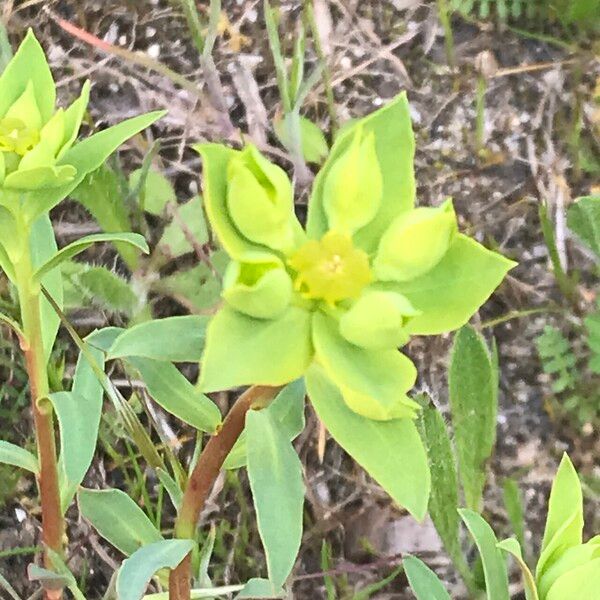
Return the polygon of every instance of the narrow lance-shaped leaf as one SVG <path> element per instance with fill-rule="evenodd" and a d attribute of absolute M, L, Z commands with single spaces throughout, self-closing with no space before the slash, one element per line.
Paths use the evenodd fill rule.
<path fill-rule="evenodd" d="M 141 547 L 162 540 L 162 536 L 139 506 L 125 493 L 117 489 L 101 490 L 95 490 L 80 488 L 78 495 L 79 505 L 81 513 L 94 527 L 98 533 L 128 557 Z"/>
<path fill-rule="evenodd" d="M 529 568 L 523 558 L 520 544 L 515 538 L 510 538 L 502 541 L 497 544 L 497 547 L 511 555 L 517 563 L 521 571 L 523 580 L 526 597 L 526 600 L 539 600 L 535 580 Z"/>
<path fill-rule="evenodd" d="M 428 510 L 438 533 L 447 551 L 463 577 L 469 577 L 469 569 L 462 553 L 460 539 L 460 518 L 458 512 L 458 479 L 454 454 L 447 427 L 443 417 L 427 398 L 424 394 L 422 398 L 424 406 L 417 422 L 427 451 L 431 476 L 431 494 Z"/>
<path fill-rule="evenodd" d="M 403 560 L 403 565 L 411 588 L 418 600 L 451 600 L 450 596 L 439 579 L 433 571 L 418 558 L 408 555 Z"/>
<path fill-rule="evenodd" d="M 246 426 L 248 474 L 257 515 L 259 531 L 266 555 L 270 582 L 278 589 L 286 580 L 294 564 L 301 543 L 304 494 L 301 463 L 289 440 L 284 436 L 270 414 L 265 411 L 248 411 L 246 418 Z"/>
<path fill-rule="evenodd" d="M 209 320 L 207 316 L 193 315 L 171 317 L 144 322 L 136 325 L 124 331 L 115 341 L 108 353 L 108 359 L 127 357 L 141 357 L 160 361 L 177 362 L 196 362 L 201 359 L 205 342 L 206 328 Z"/>
<path fill-rule="evenodd" d="M 116 589 L 119 600 L 141 600 L 151 579 L 159 570 L 164 568 L 173 569 L 178 566 L 185 557 L 194 548 L 194 542 L 190 540 L 182 540 L 173 539 L 164 540 L 147 545 L 139 549 L 124 561 L 118 573 L 116 584 Z"/>
<path fill-rule="evenodd" d="M 507 571 L 505 561 L 501 550 L 497 548 L 498 541 L 492 529 L 480 515 L 468 509 L 460 509 L 459 513 L 475 541 L 481 557 L 485 580 L 488 600 L 510 600 Z"/>
<path fill-rule="evenodd" d="M 199 430 L 213 434 L 221 421 L 221 414 L 216 404 L 207 396 L 201 393 L 197 387 L 191 384 L 179 370 L 172 363 L 137 357 L 129 357 L 126 362 L 139 372 L 152 399 L 167 411 Z"/>
<path fill-rule="evenodd" d="M 48 273 L 64 262 L 71 259 L 96 243 L 105 242 L 117 242 L 126 243 L 141 250 L 146 253 L 149 251 L 148 246 L 143 236 L 135 233 L 99 233 L 86 236 L 70 244 L 59 251 L 51 258 L 37 269 L 33 277 L 39 281 Z"/>
<path fill-rule="evenodd" d="M 30 244 L 33 268 L 36 269 L 52 258 L 58 251 L 52 225 L 48 214 L 44 214 L 34 221 L 31 227 Z M 60 318 L 52 306 L 44 296 L 40 301 L 40 307 L 43 343 L 46 360 L 50 357 L 58 331 L 60 323 Z M 63 305 L 63 291 L 62 276 L 59 271 L 51 271 L 41 278 L 41 283 L 61 310 Z"/>
<path fill-rule="evenodd" d="M 473 510 L 479 511 L 486 478 L 486 462 L 491 455 L 495 442 L 497 403 L 496 376 L 489 352 L 484 340 L 473 328 L 466 326 L 456 334 L 451 360 L 449 375 L 450 402 L 459 469 L 467 506 Z"/>
<path fill-rule="evenodd" d="M 37 458 L 30 452 L 16 445 L 6 441 L 0 441 L 0 463 L 11 465 L 30 471 L 35 474 L 37 474 L 39 470 L 39 466 Z"/>

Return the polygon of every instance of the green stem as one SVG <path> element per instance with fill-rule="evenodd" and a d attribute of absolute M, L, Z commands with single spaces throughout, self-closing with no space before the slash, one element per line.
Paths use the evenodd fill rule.
<path fill-rule="evenodd" d="M 20 258 L 14 265 L 20 305 L 23 335 L 23 348 L 29 380 L 31 399 L 40 469 L 38 481 L 42 513 L 42 537 L 45 547 L 61 555 L 63 554 L 63 540 L 65 532 L 65 525 L 61 507 L 53 411 L 49 402 L 38 402 L 48 396 L 49 390 L 46 355 L 43 347 L 42 321 L 40 308 L 41 294 L 40 286 L 33 281 L 33 268 L 29 243 L 31 230 L 26 226 L 22 228 L 23 245 Z M 46 597 L 54 599 L 62 597 L 60 593 L 48 592 Z M 53 567 L 47 553 L 44 560 L 47 568 Z"/>
<path fill-rule="evenodd" d="M 453 33 L 450 16 L 450 11 L 446 0 L 437 0 L 438 15 L 444 31 L 446 54 L 448 65 L 451 69 L 454 69 L 456 65 Z"/>

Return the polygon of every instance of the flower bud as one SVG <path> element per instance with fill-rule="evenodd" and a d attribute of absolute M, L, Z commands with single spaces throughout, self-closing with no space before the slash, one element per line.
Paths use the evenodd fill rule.
<path fill-rule="evenodd" d="M 421 314 L 410 303 L 407 298 L 395 292 L 379 291 L 368 291 L 362 295 L 340 319 L 340 333 L 349 342 L 367 349 L 397 348 L 408 342 L 409 334 L 405 331 L 404 326 L 411 317 Z"/>
<path fill-rule="evenodd" d="M 227 178 L 227 206 L 231 219 L 241 234 L 250 240 L 277 250 L 287 250 L 293 243 L 293 193 L 291 185 L 284 171 L 264 158 L 254 146 L 248 146 L 229 162 Z"/>
<path fill-rule="evenodd" d="M 383 182 L 375 145 L 375 136 L 373 132 L 364 135 L 362 127 L 358 126 L 349 146 L 333 164 L 326 176 L 323 188 L 323 205 L 330 228 L 340 230 L 351 234 L 370 222 L 376 215 L 381 203 L 383 187 Z"/>
<path fill-rule="evenodd" d="M 381 280 L 406 281 L 416 278 L 434 268 L 447 251 L 457 231 L 456 217 L 451 201 L 449 200 L 437 208 L 426 207 L 418 208 L 397 217 L 383 235 L 374 262 L 374 267 L 377 278 Z"/>
<path fill-rule="evenodd" d="M 247 263 L 231 262 L 228 266 L 224 278 L 224 285 L 223 298 L 235 309 L 249 316 L 261 319 L 270 319 L 278 317 L 289 305 L 292 293 L 292 283 L 290 277 L 279 262 Z"/>

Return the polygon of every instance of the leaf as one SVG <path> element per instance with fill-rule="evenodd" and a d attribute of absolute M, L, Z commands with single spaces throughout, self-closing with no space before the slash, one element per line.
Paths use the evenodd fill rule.
<path fill-rule="evenodd" d="M 291 443 L 305 427 L 304 406 L 306 391 L 304 381 L 300 379 L 289 384 L 281 390 L 272 402 L 263 410 L 271 415 L 278 428 Z M 239 468 L 246 465 L 246 437 L 243 431 L 223 465 L 227 469 Z"/>
<path fill-rule="evenodd" d="M 417 520 L 422 520 L 426 514 L 430 490 L 430 476 L 427 461 L 427 456 L 414 422 L 410 419 L 396 419 L 388 421 L 376 421 L 362 417 L 348 408 L 339 391 L 318 365 L 312 365 L 306 375 L 306 384 L 310 399 L 319 417 L 337 443 L 367 471 L 399 505 L 405 507 Z"/>
<path fill-rule="evenodd" d="M 291 307 L 279 318 L 272 320 L 261 320 L 248 317 L 225 306 L 212 318 L 207 331 L 206 346 L 202 361 L 200 379 L 200 388 L 207 393 L 244 385 L 254 384 L 275 386 L 286 384 L 302 376 L 311 360 L 313 352 L 310 337 L 311 313 L 297 307 Z"/>
<path fill-rule="evenodd" d="M 141 301 L 132 288 L 132 284 L 116 273 L 103 266 L 91 266 L 80 263 L 70 262 L 63 264 L 62 270 L 65 288 L 65 306 L 75 308 L 92 306 L 116 313 L 124 313 L 130 316 Z"/>
<path fill-rule="evenodd" d="M 470 509 L 460 509 L 459 513 L 475 541 L 481 557 L 486 585 L 487 600 L 510 600 L 506 565 L 501 551 L 496 547 L 498 542 L 491 528 L 480 515 Z"/>
<path fill-rule="evenodd" d="M 284 590 L 276 588 L 269 580 L 260 578 L 254 578 L 249 580 L 241 591 L 235 596 L 235 600 L 249 599 L 282 598 L 286 597 L 286 593 Z"/>
<path fill-rule="evenodd" d="M 188 270 L 180 270 L 167 277 L 161 278 L 158 287 L 163 294 L 172 296 L 181 303 L 187 303 L 195 311 L 205 311 L 217 306 L 221 301 L 221 284 L 217 277 L 213 274 L 206 264 L 198 264 Z M 211 260 L 215 257 L 213 253 Z"/>
<path fill-rule="evenodd" d="M 338 322 L 329 316 L 317 312 L 313 317 L 313 341 L 317 360 L 321 364 L 327 375 L 340 389 L 345 402 L 354 411 L 370 419 L 385 420 L 398 417 L 414 417 L 419 406 L 406 395 L 416 381 L 416 368 L 408 358 L 396 350 L 366 350 L 345 340 L 339 332 Z"/>
<path fill-rule="evenodd" d="M 156 473 L 159 480 L 166 490 L 175 509 L 178 510 L 181 505 L 183 498 L 183 492 L 178 483 L 164 470 L 160 468 L 156 468 Z"/>
<path fill-rule="evenodd" d="M 600 587 L 600 558 L 596 558 L 581 566 L 574 568 L 563 575 L 553 584 L 544 600 L 571 600 L 575 599 L 598 600 Z"/>
<path fill-rule="evenodd" d="M 517 481 L 511 478 L 505 478 L 503 485 L 503 498 L 508 517 L 514 533 L 521 548 L 525 548 L 525 527 L 523 509 L 523 501 Z"/>
<path fill-rule="evenodd" d="M 141 547 L 156 542 L 162 541 L 162 536 L 139 506 L 125 493 L 118 489 L 96 490 L 80 488 L 78 494 L 79 507 L 82 514 L 93 526 L 99 534 L 124 554 L 128 556 L 132 554 Z"/>
<path fill-rule="evenodd" d="M 382 289 L 391 289 L 406 296 L 412 305 L 423 314 L 413 317 L 407 324 L 406 330 L 413 335 L 435 335 L 457 329 L 466 323 L 485 302 L 515 263 L 496 253 L 488 250 L 473 240 L 459 233 L 442 259 L 436 266 L 425 274 L 410 281 L 401 283 L 379 284 Z"/>
<path fill-rule="evenodd" d="M 418 600 L 451 600 L 450 596 L 437 576 L 428 566 L 415 556 L 408 555 L 403 558 L 403 565 L 411 588 Z"/>
<path fill-rule="evenodd" d="M 549 501 L 547 516 L 540 556 L 536 568 L 536 578 L 538 582 L 545 571 L 568 549 L 581 543 L 584 520 L 583 513 L 583 500 L 581 486 L 577 473 L 566 452 L 562 459 L 552 485 Z"/>
<path fill-rule="evenodd" d="M 319 127 L 314 123 L 301 115 L 299 119 L 300 129 L 301 147 L 303 156 L 306 161 L 312 163 L 321 163 L 327 155 L 329 150 L 325 136 Z M 274 121 L 274 129 L 277 137 L 281 143 L 286 148 L 290 148 L 290 139 L 287 122 L 290 117 L 288 112 L 282 119 Z"/>
<path fill-rule="evenodd" d="M 157 571 L 164 568 L 175 569 L 194 547 L 194 542 L 190 540 L 171 539 L 159 541 L 145 546 L 137 550 L 127 559 L 123 563 L 117 575 L 116 586 L 118 600 L 141 600 L 151 579 Z"/>
<path fill-rule="evenodd" d="M 269 580 L 275 588 L 279 588 L 286 580 L 294 565 L 301 543 L 303 520 L 304 488 L 301 463 L 293 447 L 287 437 L 282 433 L 274 419 L 268 412 L 250 410 L 246 416 L 246 427 L 248 474 L 257 516 L 259 533 L 265 550 L 269 576 Z"/>
<path fill-rule="evenodd" d="M 70 195 L 74 199 L 82 204 L 90 213 L 98 223 L 104 232 L 129 232 L 132 228 L 128 212 L 128 206 L 124 198 L 124 193 L 118 174 L 105 163 L 100 168 L 88 174 L 78 186 Z M 134 272 L 137 267 L 139 252 L 131 246 L 117 242 L 115 246 L 130 270 Z"/>
<path fill-rule="evenodd" d="M 449 385 L 450 405 L 455 436 L 455 444 L 460 474 L 467 507 L 479 512 L 486 478 L 486 462 L 491 455 L 495 444 L 496 432 L 497 401 L 496 378 L 489 351 L 482 337 L 471 326 L 465 326 L 456 334 L 449 369 Z"/>
<path fill-rule="evenodd" d="M 102 409 L 103 388 L 94 369 L 84 354 L 80 353 L 76 366 L 71 392 L 61 392 L 49 395 L 58 415 L 60 430 L 61 451 L 59 459 L 59 468 L 61 503 L 64 513 L 74 497 L 89 468 L 95 452 Z M 88 344 L 96 339 L 97 331 L 86 337 L 87 349 L 97 368 L 104 370 L 104 354 Z"/>
<path fill-rule="evenodd" d="M 48 273 L 65 261 L 69 260 L 84 251 L 95 243 L 116 241 L 129 244 L 147 253 L 149 250 L 146 242 L 142 235 L 134 233 L 99 233 L 86 236 L 70 244 L 59 251 L 51 258 L 43 264 L 39 266 L 34 274 L 34 279 L 39 281 Z"/>
<path fill-rule="evenodd" d="M 209 143 L 207 144 L 198 144 L 192 147 L 202 156 L 204 204 L 209 221 L 214 232 L 225 249 L 230 256 L 240 259 L 248 253 L 265 252 L 270 252 L 266 247 L 251 242 L 241 235 L 231 220 L 227 206 L 227 173 L 229 161 L 234 157 L 239 155 L 240 151 L 233 150 L 220 144 Z"/>
<path fill-rule="evenodd" d="M 428 510 L 432 520 L 448 554 L 463 576 L 468 574 L 469 570 L 461 550 L 460 533 L 460 518 L 458 514 L 458 481 L 455 458 L 447 427 L 443 417 L 424 395 L 425 404 L 417 421 L 427 453 L 431 477 L 431 493 Z"/>
<path fill-rule="evenodd" d="M 28 82 L 32 81 L 37 106 L 44 122 L 48 121 L 55 109 L 56 94 L 54 81 L 43 50 L 33 33 L 32 29 L 28 29 L 26 36 L 12 59 L 4 70 L 0 78 L 0 114 L 5 115 L 8 109 L 24 91 Z"/>
<path fill-rule="evenodd" d="M 93 135 L 76 144 L 67 151 L 61 159 L 59 165 L 71 165 L 76 168 L 77 173 L 73 180 L 64 186 L 28 194 L 28 199 L 24 206 L 24 210 L 31 220 L 51 209 L 74 190 L 87 174 L 99 168 L 112 153 L 126 140 L 135 135 L 162 117 L 166 111 L 156 111 L 129 119 Z"/>
<path fill-rule="evenodd" d="M 580 239 L 586 245 L 600 258 L 600 196 L 589 196 L 580 198 L 567 209 L 567 225 Z"/>
<path fill-rule="evenodd" d="M 209 241 L 208 229 L 205 221 L 201 197 L 195 196 L 186 203 L 175 208 L 174 216 L 170 224 L 165 227 L 163 234 L 160 240 L 159 245 L 162 249 L 166 250 L 169 256 L 173 258 L 179 257 L 194 250 L 193 243 L 200 247 Z"/>
<path fill-rule="evenodd" d="M 307 229 L 309 237 L 319 239 L 329 229 L 323 205 L 323 190 L 326 177 L 338 158 L 344 153 L 352 140 L 357 127 L 362 127 L 365 137 L 371 132 L 375 133 L 376 152 L 383 179 L 383 194 L 380 208 L 374 219 L 366 226 L 358 232 L 355 238 L 357 244 L 370 252 L 374 251 L 381 236 L 395 216 L 414 207 L 415 185 L 413 163 L 415 145 L 410 116 L 410 110 L 406 94 L 402 93 L 388 104 L 364 118 L 357 121 L 350 126 L 336 139 L 328 158 L 315 180 L 309 206 Z"/>
<path fill-rule="evenodd" d="M 131 357 L 141 357 L 160 361 L 179 362 L 196 362 L 201 359 L 205 343 L 206 330 L 209 318 L 205 316 L 193 315 L 171 317 L 143 322 L 124 331 L 116 340 L 108 353 L 108 359 Z"/>
<path fill-rule="evenodd" d="M 163 174 L 151 168 L 145 174 L 145 178 L 141 186 L 140 195 L 141 203 L 145 211 L 156 216 L 160 216 L 169 202 L 176 202 L 176 194 L 170 182 Z M 143 167 L 132 172 L 129 179 L 129 183 L 130 189 L 135 190 L 140 186 L 140 180 L 145 170 Z"/>
<path fill-rule="evenodd" d="M 0 440 L 0 463 L 11 465 L 27 470 L 35 474 L 39 473 L 39 466 L 37 458 L 30 452 L 9 442 Z"/>
<path fill-rule="evenodd" d="M 37 218 L 31 226 L 30 245 L 32 260 L 32 267 L 36 269 L 49 260 L 57 253 L 57 247 L 53 229 L 48 213 Z M 60 324 L 60 318 L 52 306 L 45 297 L 40 297 L 40 307 L 43 343 L 46 360 L 50 357 Z M 60 271 L 48 272 L 41 280 L 41 283 L 61 309 L 63 304 L 63 293 L 62 276 Z"/>
<path fill-rule="evenodd" d="M 189 382 L 173 364 L 146 358 L 130 357 L 126 361 L 139 372 L 148 389 L 150 396 L 161 406 L 170 413 L 199 430 L 211 433 L 215 432 L 221 420 L 221 414 L 216 404 Z"/>
<path fill-rule="evenodd" d="M 521 570 L 524 586 L 526 596 L 526 600 L 539 600 L 535 580 L 529 568 L 523 559 L 520 545 L 516 538 L 510 538 L 502 541 L 497 544 L 498 548 L 510 554 L 515 560 Z"/>

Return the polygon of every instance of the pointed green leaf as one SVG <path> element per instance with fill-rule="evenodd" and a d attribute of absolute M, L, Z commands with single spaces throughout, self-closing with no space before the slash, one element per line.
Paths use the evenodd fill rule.
<path fill-rule="evenodd" d="M 271 320 L 261 320 L 248 317 L 225 306 L 213 318 L 207 330 L 206 346 L 201 365 L 200 386 L 204 392 L 219 391 L 239 386 L 255 384 L 276 386 L 286 384 L 300 377 L 305 371 L 312 358 L 313 351 L 310 336 L 311 313 L 293 306 L 279 318 Z"/>
<path fill-rule="evenodd" d="M 37 458 L 30 452 L 16 445 L 6 441 L 0 441 L 0 463 L 11 465 L 27 470 L 35 474 L 39 473 L 39 466 Z"/>
<path fill-rule="evenodd" d="M 581 486 L 577 473 L 566 452 L 563 456 L 553 483 L 550 495 L 546 523 L 540 556 L 536 569 L 536 577 L 538 581 L 546 569 L 550 566 L 569 548 L 581 544 L 584 519 L 583 514 L 583 500 Z"/>
<path fill-rule="evenodd" d="M 92 524 L 99 534 L 124 554 L 129 556 L 141 547 L 162 540 L 162 536 L 139 506 L 126 494 L 120 490 L 115 489 L 99 490 L 80 488 L 78 494 L 79 507 L 82 514 Z"/>
<path fill-rule="evenodd" d="M 189 382 L 179 370 L 172 364 L 147 358 L 135 357 L 130 357 L 126 360 L 139 372 L 152 398 L 167 411 L 199 430 L 214 434 L 221 420 L 221 414 L 216 404 Z"/>
<path fill-rule="evenodd" d="M 409 555 L 403 558 L 403 565 L 411 588 L 418 600 L 451 600 L 449 595 L 444 586 L 435 573 L 417 557 Z"/>
<path fill-rule="evenodd" d="M 164 568 L 172 569 L 176 568 L 193 548 L 195 543 L 191 540 L 184 540 L 173 539 L 164 540 L 147 545 L 139 549 L 124 561 L 117 575 L 116 586 L 118 600 L 141 600 L 152 577 L 160 570 Z"/>
<path fill-rule="evenodd" d="M 411 319 L 407 325 L 407 331 L 414 335 L 435 335 L 457 329 L 466 323 L 485 302 L 515 263 L 496 253 L 488 250 L 473 240 L 459 233 L 439 263 L 427 273 L 410 281 L 400 283 L 380 284 L 379 287 L 396 291 L 404 295 L 421 314 Z"/>
<path fill-rule="evenodd" d="M 135 190 L 139 189 L 140 205 L 143 205 L 144 211 L 157 216 L 162 215 L 168 203 L 171 202 L 176 203 L 177 200 L 175 192 L 171 183 L 162 173 L 151 168 L 146 171 L 143 167 L 132 172 L 129 179 L 129 186 L 131 190 Z M 143 184 L 140 189 L 140 178 L 144 176 Z"/>
<path fill-rule="evenodd" d="M 455 457 L 452 445 L 444 418 L 424 394 L 423 399 L 425 403 L 417 422 L 427 452 L 431 476 L 431 495 L 428 509 L 432 520 L 448 554 L 462 574 L 467 574 L 469 570 L 461 550 L 460 529 L 460 518 L 458 514 L 458 480 Z"/>
<path fill-rule="evenodd" d="M 486 461 L 490 458 L 495 444 L 496 434 L 497 400 L 496 379 L 489 351 L 481 335 L 469 326 L 465 326 L 456 334 L 449 369 L 449 384 L 450 402 L 459 470 L 467 507 L 479 512 L 486 478 Z"/>
<path fill-rule="evenodd" d="M 320 127 L 305 117 L 300 116 L 299 122 L 300 126 L 301 147 L 304 158 L 307 162 L 316 163 L 321 163 L 323 159 L 327 156 L 329 148 L 325 137 Z M 286 114 L 283 119 L 275 120 L 274 127 L 277 137 L 284 147 L 290 148 L 290 140 L 288 122 L 290 114 Z"/>
<path fill-rule="evenodd" d="M 580 198 L 568 208 L 567 215 L 567 222 L 568 226 L 581 240 L 586 245 L 600 258 L 600 196 L 588 196 Z"/>
<path fill-rule="evenodd" d="M 171 317 L 143 322 L 126 330 L 118 337 L 108 353 L 108 359 L 131 357 L 141 357 L 159 361 L 178 362 L 196 362 L 201 359 L 205 343 L 206 329 L 210 318 L 200 315 L 188 315 Z M 160 339 L 160 343 L 155 342 Z"/>
<path fill-rule="evenodd" d="M 50 210 L 76 188 L 86 175 L 100 167 L 109 156 L 125 141 L 138 133 L 162 117 L 166 111 L 156 111 L 129 119 L 93 135 L 76 144 L 63 155 L 58 166 L 63 165 L 71 165 L 76 168 L 77 173 L 73 180 L 67 184 L 57 188 L 30 193 L 24 208 L 30 219 L 32 220 L 39 215 Z"/>
<path fill-rule="evenodd" d="M 94 244 L 102 242 L 115 242 L 126 243 L 139 249 L 146 253 L 149 251 L 148 246 L 143 236 L 135 233 L 99 233 L 86 236 L 70 244 L 59 251 L 46 262 L 38 267 L 34 275 L 35 280 L 39 280 L 62 263 L 73 258 Z"/>
<path fill-rule="evenodd" d="M 501 550 L 497 548 L 498 541 L 492 529 L 480 515 L 473 511 L 466 509 L 460 509 L 459 513 L 475 541 L 481 557 L 485 580 L 488 600 L 510 600 L 506 564 Z"/>
<path fill-rule="evenodd" d="M 184 204 L 177 207 L 174 217 L 170 224 L 166 226 L 158 245 L 167 252 L 170 257 L 176 258 L 181 256 L 194 250 L 193 244 L 201 246 L 209 241 L 208 229 L 205 221 L 201 198 L 196 196 Z M 182 224 L 185 226 L 186 230 L 182 229 Z"/>
<path fill-rule="evenodd" d="M 62 511 L 67 509 L 89 468 L 95 452 L 102 409 L 103 388 L 94 370 L 83 353 L 80 353 L 76 367 L 71 392 L 60 392 L 49 395 L 59 418 L 61 450 L 59 460 L 59 469 Z M 104 354 L 90 345 L 88 349 L 89 355 L 94 361 L 97 368 L 104 370 Z M 94 340 L 94 332 L 86 338 L 87 343 Z"/>
<path fill-rule="evenodd" d="M 257 516 L 259 533 L 265 550 L 270 582 L 277 588 L 284 584 L 294 565 L 301 543 L 303 520 L 304 488 L 301 463 L 292 445 L 268 411 L 250 411 L 246 415 L 247 468 Z"/>
<path fill-rule="evenodd" d="M 521 570 L 524 586 L 526 596 L 526 600 L 539 600 L 534 577 L 522 556 L 521 547 L 518 541 L 513 538 L 509 538 L 502 541 L 497 544 L 498 548 L 510 554 L 515 560 Z"/>
<path fill-rule="evenodd" d="M 311 238 L 321 238 L 328 229 L 327 221 L 323 204 L 324 183 L 330 170 L 337 160 L 350 145 L 357 127 L 362 127 L 365 136 L 371 132 L 375 134 L 376 153 L 383 179 L 383 195 L 379 210 L 372 222 L 359 231 L 356 236 L 357 243 L 369 251 L 374 251 L 381 236 L 395 216 L 413 207 L 415 195 L 415 185 L 413 163 L 415 145 L 408 102 L 406 94 L 402 93 L 389 103 L 366 117 L 355 122 L 337 137 L 327 160 L 315 180 L 308 213 L 307 232 Z"/>
<path fill-rule="evenodd" d="M 55 101 L 56 95 L 54 81 L 43 50 L 30 28 L 14 56 L 5 69 L 0 77 L 0 115 L 4 116 L 8 109 L 23 92 L 30 80 L 33 84 L 36 103 L 44 123 L 49 120 L 55 109 Z"/>
<path fill-rule="evenodd" d="M 30 243 L 33 269 L 37 269 L 53 257 L 58 251 L 51 222 L 48 213 L 39 217 L 31 226 Z M 40 299 L 41 305 L 40 309 L 41 317 L 43 342 L 46 359 L 50 357 L 60 324 L 60 319 L 55 310 L 45 297 Z M 41 283 L 46 289 L 60 308 L 63 304 L 63 293 L 62 276 L 60 271 L 51 271 L 41 278 Z"/>
<path fill-rule="evenodd" d="M 399 505 L 405 507 L 417 520 L 422 520 L 426 514 L 430 489 L 430 477 L 426 453 L 413 420 L 409 419 L 396 419 L 388 421 L 374 421 L 360 416 L 348 408 L 339 390 L 327 377 L 320 367 L 313 365 L 306 374 L 306 381 L 309 397 L 319 417 L 337 443 L 367 471 Z"/>

